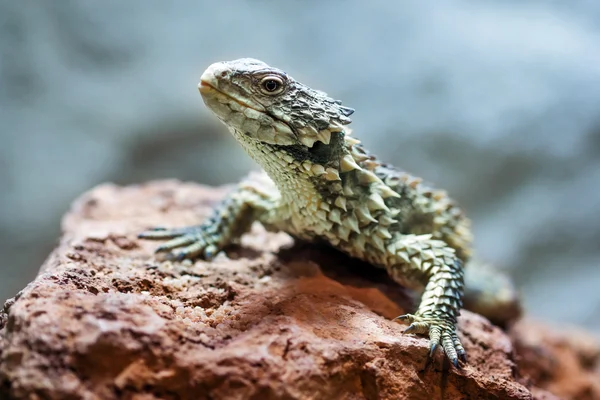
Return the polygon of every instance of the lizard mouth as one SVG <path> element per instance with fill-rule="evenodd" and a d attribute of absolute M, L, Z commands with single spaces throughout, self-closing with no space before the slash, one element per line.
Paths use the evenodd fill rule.
<path fill-rule="evenodd" d="M 252 103 L 229 93 L 227 93 L 215 87 L 214 83 L 209 80 L 201 79 L 198 89 L 205 103 L 224 123 L 247 136 L 264 143 L 274 145 L 293 145 L 298 142 L 298 138 L 296 134 L 288 124 L 271 115 L 259 104 Z"/>
<path fill-rule="evenodd" d="M 240 106 L 252 109 L 259 112 L 264 112 L 264 110 L 260 110 L 253 106 L 222 91 L 218 89 L 207 81 L 201 80 L 197 87 L 202 96 L 209 95 L 213 95 L 222 96 L 226 98 L 231 101 L 237 102 Z"/>

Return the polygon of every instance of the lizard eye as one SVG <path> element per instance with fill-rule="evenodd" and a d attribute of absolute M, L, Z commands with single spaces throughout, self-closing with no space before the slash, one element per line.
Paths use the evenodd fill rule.
<path fill-rule="evenodd" d="M 279 94 L 283 91 L 284 87 L 284 83 L 282 79 L 278 76 L 274 75 L 270 75 L 263 78 L 260 82 L 260 86 L 261 90 L 264 94 L 273 95 Z"/>

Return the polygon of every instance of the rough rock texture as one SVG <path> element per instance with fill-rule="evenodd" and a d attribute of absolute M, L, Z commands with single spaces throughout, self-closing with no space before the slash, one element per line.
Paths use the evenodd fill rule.
<path fill-rule="evenodd" d="M 78 200 L 63 221 L 64 234 L 59 246 L 48 258 L 37 279 L 6 304 L 0 316 L 0 398 L 93 399 L 97 398 L 166 399 L 551 399 L 559 398 L 600 399 L 599 347 L 590 340 L 572 339 L 526 321 L 513 328 L 510 337 L 476 314 L 464 312 L 458 325 L 470 362 L 462 371 L 450 368 L 440 353 L 426 366 L 427 339 L 400 334 L 405 327 L 389 320 L 411 308 L 412 296 L 385 277 L 385 273 L 328 249 L 296 243 L 284 234 L 268 234 L 258 226 L 243 239 L 241 246 L 231 248 L 213 262 L 179 263 L 158 260 L 151 254 L 156 243 L 135 240 L 136 233 L 149 226 L 193 224 L 207 214 L 210 207 L 225 191 L 170 181 L 130 187 L 100 186 Z"/>
<path fill-rule="evenodd" d="M 600 399 L 600 347 L 595 339 L 587 333 L 572 329 L 560 332 L 552 330 L 540 323 L 521 322 L 511 329 L 510 335 L 512 339 L 516 354 L 517 368 L 524 381 L 539 386 L 531 391 L 540 398 L 546 398 L 542 387 L 548 392 L 557 394 L 570 399 Z"/>

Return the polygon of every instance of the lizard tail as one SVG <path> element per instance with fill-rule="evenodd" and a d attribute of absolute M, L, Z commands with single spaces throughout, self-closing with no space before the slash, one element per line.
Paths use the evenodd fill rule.
<path fill-rule="evenodd" d="M 470 311 L 483 315 L 493 323 L 503 328 L 508 327 L 521 316 L 522 312 L 520 296 L 516 288 L 507 275 L 485 263 L 477 260 L 470 260 L 465 269 L 465 277 L 464 308 Z"/>

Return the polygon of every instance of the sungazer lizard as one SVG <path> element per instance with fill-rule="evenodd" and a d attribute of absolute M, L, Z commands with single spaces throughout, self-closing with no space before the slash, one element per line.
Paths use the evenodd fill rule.
<path fill-rule="evenodd" d="M 353 110 L 328 96 L 297 81 L 287 74 L 260 61 L 247 58 L 213 64 L 202 74 L 199 89 L 205 104 L 229 129 L 236 140 L 264 170 L 262 177 L 245 180 L 226 198 L 209 219 L 196 226 L 172 229 L 157 228 L 140 234 L 145 239 L 171 239 L 157 248 L 157 252 L 168 252 L 176 259 L 211 258 L 246 232 L 255 220 L 271 231 L 283 231 L 302 240 L 326 243 L 350 255 L 382 268 L 399 284 L 413 288 L 424 288 L 420 303 L 415 313 L 396 317 L 410 324 L 404 333 L 427 334 L 430 340 L 430 356 L 439 344 L 455 367 L 459 367 L 459 359 L 466 362 L 466 354 L 456 331 L 457 317 L 463 304 L 466 265 L 471 255 L 471 237 L 469 221 L 461 210 L 445 193 L 422 184 L 421 180 L 379 160 L 364 149 L 348 128 Z M 498 303 L 498 308 L 507 305 L 505 296 Z"/>

